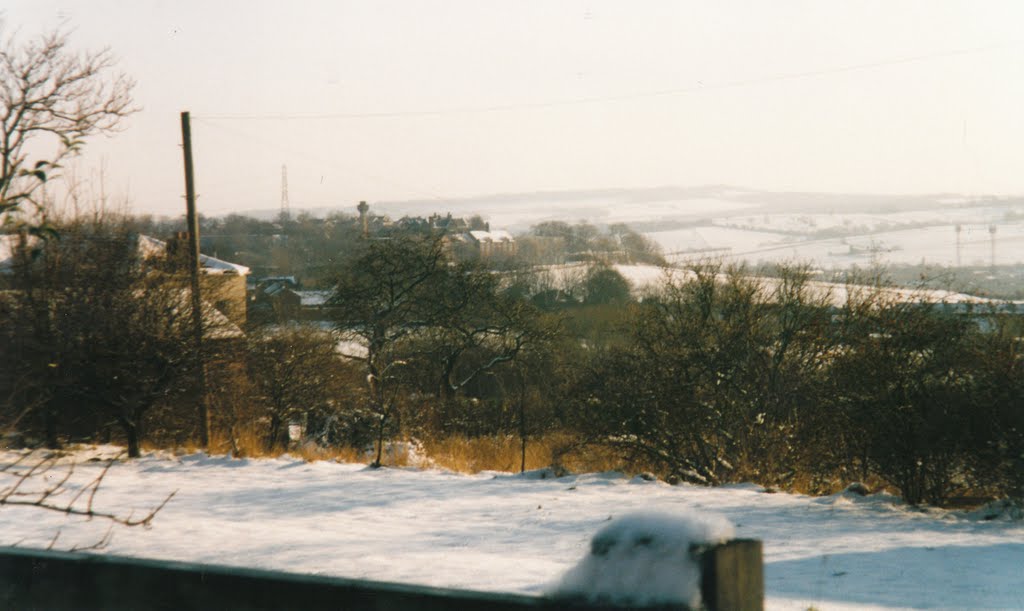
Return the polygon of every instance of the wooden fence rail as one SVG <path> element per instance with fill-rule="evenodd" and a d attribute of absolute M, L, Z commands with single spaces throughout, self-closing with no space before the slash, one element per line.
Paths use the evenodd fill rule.
<path fill-rule="evenodd" d="M 0 548 L 0 609 L 61 611 L 66 610 L 143 611 L 204 609 L 233 611 L 278 609 L 376 611 L 505 611 L 571 609 L 591 611 L 622 608 L 523 595 L 468 591 L 221 566 L 140 559 L 103 555 L 10 548 Z M 703 568 L 702 593 L 706 608 L 713 611 L 761 609 L 763 602 L 763 575 L 760 540 L 738 540 L 696 551 Z M 677 605 L 649 609 L 685 609 Z"/>

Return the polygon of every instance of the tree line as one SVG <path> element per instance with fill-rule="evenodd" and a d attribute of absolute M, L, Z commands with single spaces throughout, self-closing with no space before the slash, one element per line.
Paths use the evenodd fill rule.
<path fill-rule="evenodd" d="M 280 215 L 273 219 L 260 219 L 239 214 L 230 214 L 223 217 L 199 217 L 203 253 L 246 265 L 257 276 L 294 276 L 301 279 L 305 288 L 329 288 L 333 272 L 341 262 L 353 256 L 363 230 L 360 219 L 352 214 L 336 211 L 319 218 L 308 213 Z M 642 234 L 622 223 L 601 227 L 585 222 L 546 221 L 517 236 L 518 252 L 512 264 L 536 265 L 572 262 L 627 263 L 660 265 L 665 263 L 658 245 Z M 427 235 L 437 231 L 428 225 L 426 219 L 406 217 L 393 221 L 370 210 L 368 225 L 373 226 L 372 237 L 385 238 L 413 233 Z M 143 215 L 135 218 L 134 223 L 140 232 L 162 239 L 171 239 L 182 226 L 182 220 Z M 464 220 L 468 229 L 482 228 L 487 224 L 477 215 Z M 492 261 L 491 266 L 501 266 L 501 261 Z"/>
<path fill-rule="evenodd" d="M 592 264 L 566 290 L 583 298 L 551 299 L 550 267 L 491 268 L 478 261 L 454 261 L 440 236 L 415 232 L 381 239 L 357 239 L 330 273 L 331 294 L 321 324 L 280 324 L 226 333 L 211 316 L 201 357 L 196 359 L 186 289 L 173 263 L 142 259 L 130 218 L 105 218 L 59 225 L 60 238 L 38 249 L 22 244 L 0 303 L 2 413 L 5 427 L 49 446 L 79 440 L 121 439 L 136 456 L 142 442 L 174 445 L 195 439 L 196 366 L 204 367 L 219 440 L 239 452 L 241 431 L 256 432 L 265 448 L 288 448 L 297 425 L 305 443 L 374 448 L 372 462 L 379 465 L 386 441 L 407 436 L 512 436 L 525 444 L 546 434 L 563 434 L 567 450 L 598 446 L 616 454 L 625 468 L 655 471 L 667 479 L 711 485 L 746 480 L 781 488 L 826 492 L 856 480 L 897 487 L 909 503 L 942 503 L 959 496 L 1021 495 L 1024 460 L 1024 397 L 1018 317 L 1003 311 L 939 304 L 883 290 L 877 280 L 843 286 L 814 283 L 806 267 L 781 267 L 771 279 L 714 263 L 667 270 L 658 288 L 640 297 L 612 265 Z"/>

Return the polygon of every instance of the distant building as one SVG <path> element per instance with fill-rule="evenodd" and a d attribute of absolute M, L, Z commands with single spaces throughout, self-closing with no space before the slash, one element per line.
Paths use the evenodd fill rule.
<path fill-rule="evenodd" d="M 250 320 L 255 323 L 279 322 L 298 319 L 302 305 L 302 299 L 298 281 L 294 276 L 276 276 L 257 279 L 248 292 L 248 315 Z"/>
<path fill-rule="evenodd" d="M 200 291 L 204 301 L 208 302 L 230 319 L 234 324 L 244 328 L 247 321 L 246 280 L 251 271 L 248 267 L 228 262 L 211 256 L 200 254 Z M 176 236 L 167 242 L 143 235 L 138 236 L 140 254 L 146 260 L 157 262 L 163 260 L 175 265 L 186 265 L 188 249 L 187 233 L 179 232 Z"/>
<path fill-rule="evenodd" d="M 498 230 L 491 230 L 489 224 L 477 215 L 469 219 L 454 216 L 450 213 L 443 215 L 435 213 L 426 218 L 417 216 L 406 216 L 392 223 L 385 217 L 370 216 L 368 204 L 361 202 L 358 208 L 365 237 L 386 238 L 392 239 L 411 234 L 430 235 L 442 235 L 451 255 L 458 259 L 494 259 L 514 256 L 517 252 L 518 248 L 515 238 L 508 231 Z"/>
<path fill-rule="evenodd" d="M 465 232 L 471 229 L 470 223 L 464 218 L 458 217 L 454 217 L 449 213 L 444 216 L 437 214 L 432 214 L 427 220 L 428 225 L 432 230 L 444 232 L 450 234 Z"/>
<path fill-rule="evenodd" d="M 450 242 L 453 255 L 457 258 L 482 258 L 489 259 L 510 257 L 515 255 L 517 251 L 517 244 L 514 237 L 508 232 L 503 230 L 484 231 L 480 230 L 475 230 L 454 235 L 450 238 Z"/>
<path fill-rule="evenodd" d="M 204 304 L 203 315 L 207 320 L 212 338 L 224 339 L 241 337 L 246 321 L 246 277 L 250 272 L 249 268 L 213 257 L 200 254 L 200 292 Z M 187 235 L 182 233 L 166 242 L 146 235 L 134 234 L 129 239 L 133 240 L 140 260 L 147 266 L 175 274 L 187 273 Z M 23 264 L 24 257 L 18 253 L 21 248 L 46 248 L 46 243 L 27 236 L 6 234 L 0 236 L 0 288 L 15 287 L 14 276 L 18 265 Z"/>

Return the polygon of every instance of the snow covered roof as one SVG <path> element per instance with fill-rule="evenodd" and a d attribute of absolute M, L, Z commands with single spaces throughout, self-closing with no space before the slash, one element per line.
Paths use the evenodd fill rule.
<path fill-rule="evenodd" d="M 1024 302 L 1009 302 L 940 289 L 920 289 L 901 287 L 876 287 L 872 286 L 819 281 L 809 281 L 807 285 L 812 295 L 827 298 L 832 306 L 841 307 L 847 304 L 850 299 L 862 295 L 872 294 L 877 291 L 877 295 L 884 301 L 912 303 L 971 305 L 994 305 L 1011 303 L 1024 306 Z M 778 291 L 782 283 L 782 279 L 766 277 L 751 278 L 758 283 L 762 292 L 770 295 Z"/>
<path fill-rule="evenodd" d="M 251 272 L 248 267 L 229 262 L 206 255 L 201 254 L 200 258 L 201 272 L 208 274 L 228 274 L 247 275 Z"/>
<path fill-rule="evenodd" d="M 239 326 L 230 320 L 227 316 L 206 300 L 202 300 L 200 308 L 202 319 L 204 339 L 238 339 L 246 336 Z M 182 288 L 176 292 L 170 305 L 177 316 L 192 311 L 191 293 L 188 289 Z M 191 318 L 187 316 L 180 316 L 181 324 L 191 324 Z M 141 299 L 142 292 L 138 291 Z"/>
<path fill-rule="evenodd" d="M 513 236 L 508 232 L 504 230 L 497 230 L 489 231 L 476 230 L 468 232 L 477 242 L 510 242 L 514 241 Z"/>
<path fill-rule="evenodd" d="M 330 290 L 301 290 L 296 291 L 300 297 L 302 306 L 324 306 L 334 291 Z"/>
<path fill-rule="evenodd" d="M 282 282 L 273 282 L 262 289 L 263 293 L 268 296 L 275 296 L 285 291 L 289 291 L 294 292 L 288 285 Z"/>
<path fill-rule="evenodd" d="M 843 307 L 851 297 L 863 291 L 877 290 L 883 300 L 937 304 L 1001 306 L 1006 305 L 1018 308 L 1024 307 L 1024 301 L 1010 301 L 993 299 L 945 290 L 896 287 L 873 287 L 821 281 L 808 281 L 808 286 L 813 295 L 827 297 L 832 306 Z M 684 283 L 695 278 L 695 274 L 688 270 L 647 265 L 611 265 L 614 269 L 630 282 L 635 293 L 639 296 L 658 290 L 669 279 L 676 283 Z M 543 266 L 558 288 L 565 289 L 584 278 L 589 267 L 583 263 Z M 777 291 L 782 281 L 778 278 L 749 276 L 750 280 L 756 282 L 763 294 L 770 295 Z"/>
<path fill-rule="evenodd" d="M 208 255 L 200 254 L 200 262 L 201 272 L 205 274 L 235 274 L 244 276 L 250 274 L 250 269 L 245 266 L 228 262 Z M 167 243 L 163 240 L 140 234 L 138 240 L 140 254 L 145 258 L 166 256 L 167 250 Z"/>

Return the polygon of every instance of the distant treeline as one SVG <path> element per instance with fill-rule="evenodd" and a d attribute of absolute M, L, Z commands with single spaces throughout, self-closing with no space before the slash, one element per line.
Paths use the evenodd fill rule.
<path fill-rule="evenodd" d="M 352 256 L 362 234 L 362 224 L 358 216 L 334 212 L 322 219 L 302 213 L 294 217 L 283 215 L 272 221 L 237 215 L 199 219 L 203 253 L 251 267 L 255 276 L 296 276 L 308 288 L 329 287 L 333 272 L 339 264 Z M 621 223 L 602 228 L 583 222 L 573 224 L 549 220 L 532 227 L 530 231 L 517 237 L 517 253 L 514 259 L 502 258 L 487 262 L 492 267 L 562 263 L 574 261 L 593 261 L 607 263 L 664 263 L 658 245 L 640 233 Z M 393 221 L 371 213 L 368 221 L 369 237 L 378 238 L 419 233 L 426 235 L 451 234 L 459 230 L 434 230 L 421 219 L 402 218 Z M 136 217 L 132 222 L 137 231 L 167 240 L 183 228 L 181 220 Z M 487 225 L 479 216 L 466 219 L 466 229 L 482 229 Z"/>
<path fill-rule="evenodd" d="M 220 333 L 208 321 L 202 352 L 196 353 L 180 270 L 138 260 L 130 237 L 139 229 L 160 235 L 174 229 L 138 219 L 97 218 L 55 226 L 60 239 L 22 247 L 0 302 L 0 411 L 5 428 L 26 443 L 127 440 L 136 454 L 142 444 L 183 445 L 197 440 L 198 372 L 205 372 L 213 445 L 240 453 L 255 439 L 267 449 L 299 445 L 374 447 L 378 464 L 387 439 L 510 436 L 526 444 L 556 432 L 565 440 L 562 455 L 601 447 L 627 469 L 654 471 L 666 479 L 713 485 L 740 480 L 817 493 L 831 492 L 854 480 L 897 488 L 910 503 L 945 503 L 957 497 L 1022 497 L 1024 482 L 1024 393 L 1019 318 L 999 312 L 953 310 L 880 291 L 878 278 L 867 279 L 839 300 L 800 267 L 778 267 L 770 283 L 744 269 L 709 263 L 667 273 L 659 288 L 639 297 L 610 262 L 659 260 L 656 249 L 627 228 L 547 223 L 534 229 L 529 238 L 560 245 L 558 253 L 530 254 L 537 261 L 582 260 L 579 274 L 560 284 L 526 262 L 455 261 L 438 233 L 393 231 L 384 239 L 363 239 L 356 219 L 343 216 L 325 220 L 302 217 L 270 223 L 235 216 L 203 223 L 218 256 L 255 267 L 260 256 L 277 272 L 292 271 L 331 291 L 321 324 L 278 324 L 244 329 L 244 334 Z"/>

